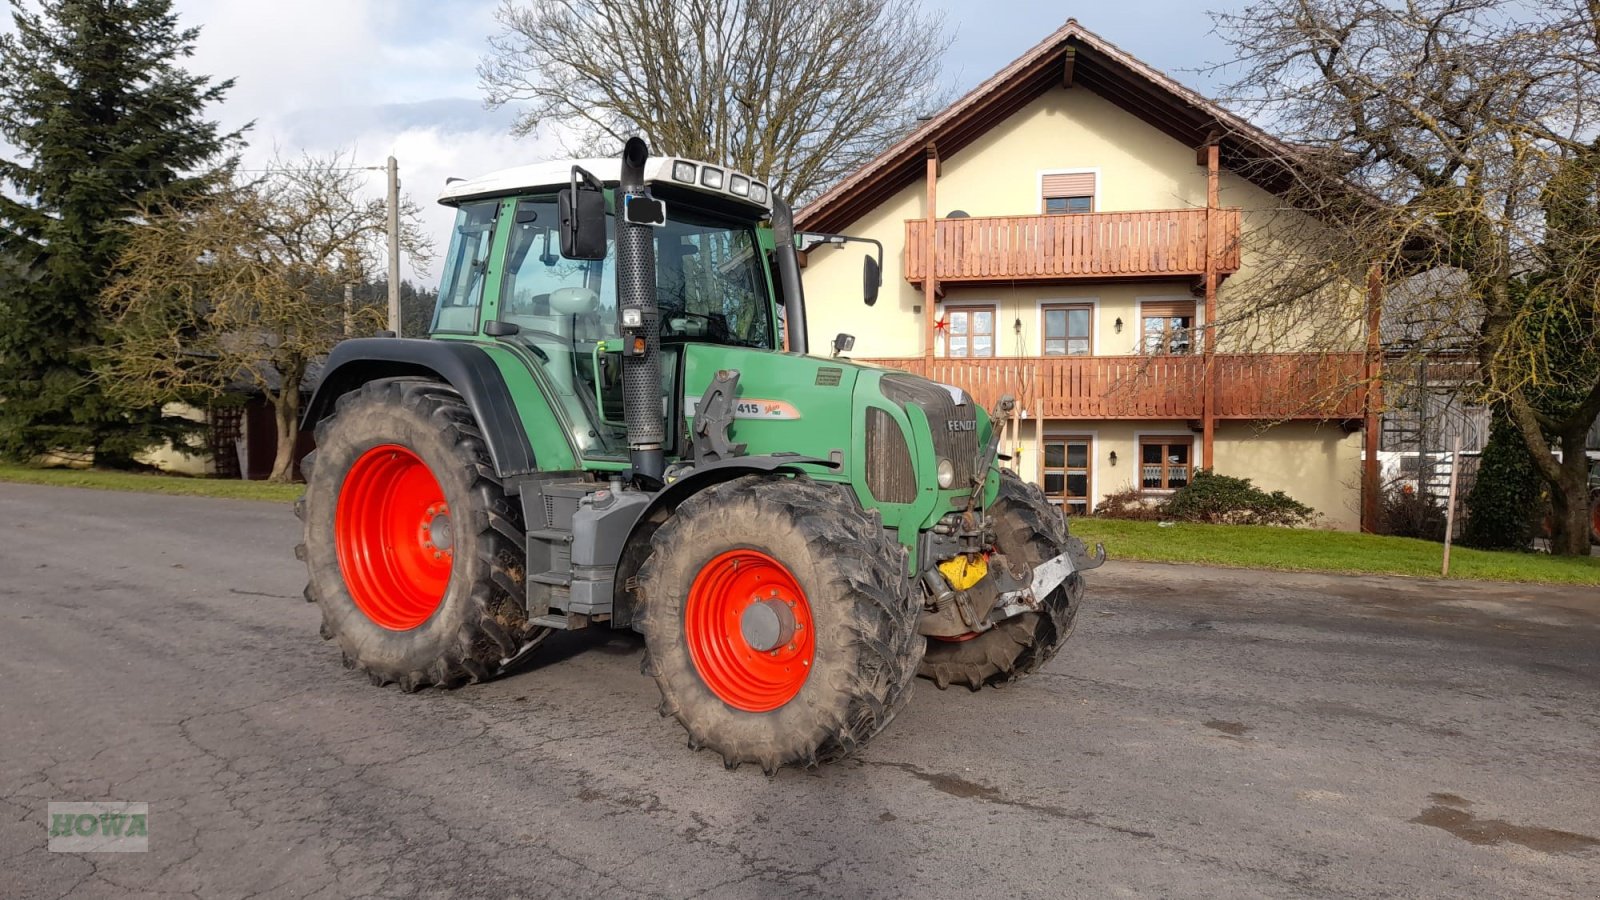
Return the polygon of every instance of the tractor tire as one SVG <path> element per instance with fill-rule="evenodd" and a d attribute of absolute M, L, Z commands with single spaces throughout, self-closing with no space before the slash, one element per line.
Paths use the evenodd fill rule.
<path fill-rule="evenodd" d="M 916 631 L 918 611 L 909 589 L 906 551 L 844 487 L 800 477 L 746 476 L 710 487 L 684 502 L 653 536 L 651 554 L 639 571 L 640 625 L 648 647 L 642 670 L 655 679 L 662 696 L 660 714 L 675 716 L 687 731 L 689 748 L 716 751 L 729 769 L 751 762 L 771 776 L 783 765 L 813 766 L 851 754 L 887 726 L 909 697 L 925 641 Z"/>
<path fill-rule="evenodd" d="M 317 449 L 301 464 L 308 483 L 296 510 L 304 524 L 304 542 L 296 550 L 310 573 L 305 598 L 321 606 L 321 637 L 337 642 L 347 668 L 362 669 L 376 686 L 396 683 L 408 693 L 429 685 L 452 687 L 489 678 L 531 651 L 550 631 L 528 624 L 524 601 L 524 541 L 519 512 L 499 484 L 475 416 L 456 391 L 446 385 L 418 379 L 383 379 L 340 397 L 334 414 L 317 424 Z"/>
<path fill-rule="evenodd" d="M 985 686 L 1004 686 L 1036 671 L 1055 656 L 1072 632 L 1084 590 L 1082 575 L 1075 573 L 1043 600 L 1043 610 L 1014 616 L 981 633 L 954 639 L 931 638 L 918 674 L 933 681 L 942 690 L 953 684 L 963 684 L 975 692 Z M 1067 525 L 1060 511 L 1049 504 L 1038 487 L 1025 482 L 1006 469 L 1001 471 L 997 498 L 994 504 L 997 549 L 1015 564 L 1020 562 L 1030 569 L 1066 551 L 1070 541 Z"/>

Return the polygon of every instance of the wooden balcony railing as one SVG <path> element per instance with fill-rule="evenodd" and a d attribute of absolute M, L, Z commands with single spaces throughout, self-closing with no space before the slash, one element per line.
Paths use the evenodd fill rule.
<path fill-rule="evenodd" d="M 1012 393 L 1031 417 L 1095 419 L 1198 419 L 1204 415 L 1205 357 L 1195 356 L 1094 356 L 931 360 L 895 358 L 861 359 L 857 361 L 900 369 L 967 390 L 984 408 L 991 408 L 1000 395 Z M 1330 354 L 1218 354 L 1214 356 L 1216 396 L 1213 418 L 1244 420 L 1317 419 L 1354 419 L 1362 416 L 1360 384 L 1364 356 L 1359 353 Z"/>
<path fill-rule="evenodd" d="M 1080 278 L 1185 277 L 1205 274 L 1206 208 L 1149 211 L 938 219 L 936 236 L 937 278 L 942 282 L 1044 281 Z M 1239 270 L 1240 209 L 1222 208 L 1216 211 L 1219 274 L 1228 274 Z M 918 284 L 927 276 L 926 220 L 907 220 L 904 268 L 907 280 Z"/>

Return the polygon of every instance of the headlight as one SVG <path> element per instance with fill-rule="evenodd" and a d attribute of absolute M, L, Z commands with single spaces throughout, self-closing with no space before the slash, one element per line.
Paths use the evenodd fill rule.
<path fill-rule="evenodd" d="M 750 199 L 758 203 L 766 203 L 768 199 L 768 190 L 767 186 L 761 183 L 753 182 L 750 187 L 749 194 Z"/>
<path fill-rule="evenodd" d="M 748 177 L 738 174 L 733 174 L 730 179 L 729 186 L 730 192 L 738 196 L 748 196 L 750 187 L 750 181 Z"/>
<path fill-rule="evenodd" d="M 676 161 L 673 165 L 673 178 L 681 182 L 693 184 L 695 181 L 696 166 L 692 163 L 684 161 Z"/>
<path fill-rule="evenodd" d="M 952 487 L 954 480 L 954 470 L 952 462 L 948 459 L 944 458 L 939 458 L 936 469 L 937 477 L 937 481 L 940 488 L 944 489 L 948 489 Z"/>
<path fill-rule="evenodd" d="M 723 174 L 722 170 L 707 166 L 701 169 L 701 182 L 704 186 L 715 189 L 721 189 L 723 185 Z"/>

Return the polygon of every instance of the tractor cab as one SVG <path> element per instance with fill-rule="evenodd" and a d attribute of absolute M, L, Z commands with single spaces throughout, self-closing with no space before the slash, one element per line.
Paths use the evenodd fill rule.
<path fill-rule="evenodd" d="M 607 186 L 608 207 L 614 209 L 619 162 L 613 158 L 525 166 L 449 185 L 440 200 L 458 210 L 431 332 L 435 338 L 491 336 L 521 348 L 549 382 L 580 455 L 592 460 L 627 459 L 622 374 L 624 349 L 619 325 L 616 224 L 614 213 L 604 214 L 604 249 L 589 260 L 562 255 L 560 192 L 569 187 L 575 167 Z M 772 232 L 762 226 L 771 214 L 769 187 L 745 174 L 674 157 L 652 158 L 645 171 L 646 185 L 665 213 L 653 233 L 663 397 L 675 397 L 674 383 L 687 344 L 771 351 L 782 345 L 769 252 Z M 670 402 L 662 410 L 664 421 L 676 411 Z"/>

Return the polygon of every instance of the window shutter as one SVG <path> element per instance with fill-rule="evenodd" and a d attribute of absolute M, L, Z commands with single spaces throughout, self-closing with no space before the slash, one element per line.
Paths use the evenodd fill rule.
<path fill-rule="evenodd" d="M 1047 174 L 1043 176 L 1043 197 L 1091 196 L 1095 195 L 1095 174 L 1091 172 L 1066 174 Z"/>
<path fill-rule="evenodd" d="M 1195 301 L 1176 300 L 1164 301 L 1143 301 L 1139 303 L 1140 314 L 1144 317 L 1164 317 L 1187 316 L 1192 318 L 1195 314 L 1196 306 Z"/>

